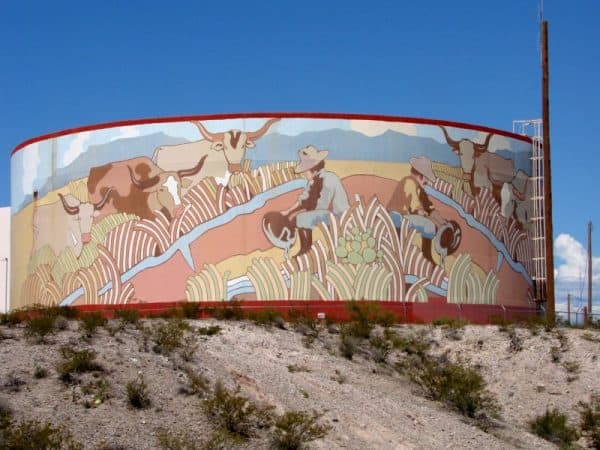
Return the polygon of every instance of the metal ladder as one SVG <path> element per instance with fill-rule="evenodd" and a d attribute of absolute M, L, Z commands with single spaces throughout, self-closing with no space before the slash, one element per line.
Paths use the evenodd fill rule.
<path fill-rule="evenodd" d="M 513 121 L 513 133 L 531 137 L 533 144 L 533 150 L 531 159 L 532 163 L 532 173 L 531 182 L 533 183 L 532 214 L 531 220 L 534 225 L 532 241 L 533 245 L 533 272 L 531 275 L 534 282 L 535 290 L 535 296 L 537 301 L 546 301 L 546 261 L 545 238 L 544 190 L 543 145 L 543 128 L 542 119 L 532 119 L 530 120 L 517 120 Z"/>

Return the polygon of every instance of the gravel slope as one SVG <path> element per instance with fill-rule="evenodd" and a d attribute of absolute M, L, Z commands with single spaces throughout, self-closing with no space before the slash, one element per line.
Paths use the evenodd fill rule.
<path fill-rule="evenodd" d="M 0 339 L 0 381 L 3 386 L 13 373 L 25 383 L 17 393 L 4 386 L 0 394 L 12 406 L 18 418 L 33 418 L 62 425 L 90 450 L 108 444 L 133 449 L 157 448 L 156 429 L 163 428 L 186 433 L 200 441 L 206 440 L 213 430 L 200 407 L 200 399 L 178 393 L 187 380 L 181 367 L 188 365 L 201 372 L 212 382 L 220 379 L 230 386 L 240 385 L 242 393 L 262 403 L 273 405 L 279 413 L 293 409 L 326 411 L 321 421 L 333 427 L 325 438 L 311 443 L 312 448 L 330 449 L 477 448 L 495 449 L 518 448 L 555 448 L 550 444 L 528 433 L 525 427 L 528 419 L 543 412 L 548 405 L 558 407 L 577 420 L 575 406 L 579 400 L 587 400 L 591 391 L 600 392 L 598 343 L 583 339 L 581 330 L 564 330 L 568 350 L 559 354 L 562 361 L 575 360 L 580 364 L 579 379 L 569 382 L 566 369 L 551 360 L 550 347 L 560 345 L 556 335 L 542 331 L 535 337 L 523 328 L 517 331 L 524 349 L 515 353 L 509 350 L 509 337 L 495 326 L 468 326 L 451 336 L 443 329 L 424 326 L 396 326 L 398 333 L 410 333 L 423 329 L 433 344 L 431 352 L 480 366 L 483 375 L 502 406 L 503 427 L 486 434 L 443 405 L 424 398 L 417 387 L 390 367 L 400 354 L 391 354 L 388 365 L 378 364 L 360 355 L 350 361 L 338 355 L 337 344 L 339 337 L 324 330 L 310 348 L 304 347 L 301 333 L 275 328 L 268 329 L 246 322 L 187 321 L 194 328 L 217 324 L 222 327 L 221 334 L 209 337 L 195 336 L 199 346 L 192 361 L 186 364 L 178 354 L 168 357 L 144 349 L 142 334 L 132 326 L 112 337 L 102 328 L 91 342 L 111 384 L 111 398 L 97 407 L 85 408 L 81 385 L 94 380 L 91 374 L 81 375 L 82 384 L 67 386 L 58 379 L 54 368 L 61 359 L 57 349 L 68 342 L 84 348 L 76 322 L 69 322 L 69 329 L 48 338 L 49 344 L 35 344 L 23 337 L 23 329 L 0 327 L 0 333 L 8 338 Z M 126 404 L 125 385 L 139 373 L 144 375 L 153 403 L 151 409 L 133 410 Z M 247 448 L 268 448 L 266 433 L 260 433 L 259 437 L 248 442 Z M 34 379 L 33 373 L 35 364 L 48 368 L 48 378 Z M 288 365 L 300 366 L 301 371 L 291 372 Z"/>

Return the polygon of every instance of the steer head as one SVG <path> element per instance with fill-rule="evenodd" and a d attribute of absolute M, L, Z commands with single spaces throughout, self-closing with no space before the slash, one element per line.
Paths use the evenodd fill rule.
<path fill-rule="evenodd" d="M 264 135 L 268 130 L 272 124 L 280 120 L 279 118 L 271 118 L 259 130 L 252 132 L 246 132 L 234 129 L 226 132 L 216 133 L 211 133 L 204 127 L 200 121 L 193 121 L 192 123 L 197 126 L 204 139 L 211 142 L 211 148 L 216 151 L 223 151 L 227 162 L 229 163 L 228 170 L 232 173 L 236 173 L 241 171 L 242 167 L 241 163 L 245 157 L 246 150 L 255 147 L 255 141 Z"/>
<path fill-rule="evenodd" d="M 181 188 L 189 187 L 192 181 L 188 178 L 184 180 L 184 177 L 190 177 L 196 175 L 202 168 L 207 157 L 205 154 L 194 167 L 177 171 L 169 171 L 161 172 L 151 177 L 141 180 L 137 179 L 132 168 L 128 167 L 132 184 L 140 190 L 149 194 L 148 201 L 148 205 L 151 210 L 160 210 L 164 208 L 169 213 L 170 217 L 179 217 L 183 214 L 184 208 L 182 202 Z"/>
<path fill-rule="evenodd" d="M 68 226 L 71 240 L 76 251 L 80 249 L 82 245 L 91 241 L 91 230 L 94 218 L 98 216 L 101 210 L 108 200 L 113 187 L 106 189 L 101 200 L 95 204 L 88 202 L 81 202 L 75 197 L 69 194 L 66 195 L 58 194 L 65 212 L 72 217 Z"/>
<path fill-rule="evenodd" d="M 464 176 L 467 181 L 471 181 L 475 161 L 479 156 L 488 151 L 489 146 L 493 133 L 488 134 L 483 144 L 479 144 L 467 139 L 453 140 L 449 135 L 445 127 L 440 126 L 447 142 L 453 152 L 459 155 Z"/>

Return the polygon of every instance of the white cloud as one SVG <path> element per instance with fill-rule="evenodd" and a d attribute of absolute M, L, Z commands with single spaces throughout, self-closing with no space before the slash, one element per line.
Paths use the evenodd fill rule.
<path fill-rule="evenodd" d="M 114 130 L 118 133 L 110 139 L 111 142 L 120 139 L 124 139 L 137 137 L 141 135 L 139 127 L 135 126 L 125 126 Z"/>
<path fill-rule="evenodd" d="M 368 120 L 350 120 L 350 128 L 367 136 L 372 137 L 380 135 L 390 130 L 412 136 L 417 136 L 417 126 L 411 123 L 395 122 L 372 121 Z"/>
<path fill-rule="evenodd" d="M 554 243 L 554 247 L 555 257 L 559 258 L 564 262 L 555 267 L 555 276 L 557 280 L 566 281 L 579 281 L 583 275 L 587 275 L 587 252 L 583 245 L 574 238 L 568 234 L 563 234 L 558 235 Z M 600 257 L 592 257 L 592 281 L 600 281 Z"/>
<path fill-rule="evenodd" d="M 82 132 L 75 135 L 64 155 L 62 165 L 63 167 L 68 165 L 72 163 L 80 154 L 84 152 L 87 142 L 90 138 L 91 133 L 88 131 L 86 132 Z"/>
<path fill-rule="evenodd" d="M 22 187 L 23 192 L 25 195 L 32 194 L 34 190 L 34 183 L 38 174 L 38 169 L 40 164 L 39 143 L 35 143 L 29 145 L 22 150 L 23 154 L 22 162 L 23 164 Z"/>
<path fill-rule="evenodd" d="M 568 294 L 572 294 L 572 309 L 574 310 L 587 304 L 587 252 L 584 245 L 568 234 L 562 234 L 558 235 L 554 242 L 555 270 L 554 268 L 555 284 L 555 294 L 556 310 L 561 311 L 566 310 L 566 299 Z M 600 257 L 592 257 L 592 296 L 594 300 L 594 310 L 598 310 L 598 294 L 600 287 Z"/>

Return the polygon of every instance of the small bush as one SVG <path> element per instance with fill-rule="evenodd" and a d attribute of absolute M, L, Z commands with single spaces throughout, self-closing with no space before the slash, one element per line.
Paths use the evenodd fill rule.
<path fill-rule="evenodd" d="M 336 381 L 339 384 L 343 384 L 347 381 L 347 377 L 340 372 L 339 370 L 335 369 L 335 375 L 334 375 L 330 378 L 332 381 Z"/>
<path fill-rule="evenodd" d="M 212 336 L 220 333 L 222 329 L 221 327 L 217 325 L 212 325 L 214 326 L 203 327 L 199 327 L 197 330 L 198 334 L 206 336 Z"/>
<path fill-rule="evenodd" d="M 579 402 L 578 404 L 580 415 L 580 426 L 583 435 L 587 437 L 591 442 L 594 448 L 600 449 L 600 395 L 594 393 L 591 397 L 590 402 Z"/>
<path fill-rule="evenodd" d="M 247 313 L 247 319 L 259 326 L 268 327 L 275 326 L 282 329 L 285 329 L 285 321 L 277 311 L 266 309 L 267 310 L 255 311 Z"/>
<path fill-rule="evenodd" d="M 310 414 L 302 411 L 289 411 L 275 421 L 275 426 L 272 439 L 272 445 L 274 449 L 283 450 L 295 450 L 305 448 L 305 443 L 325 437 L 331 427 L 324 425 L 318 423 L 323 414 L 314 411 Z"/>
<path fill-rule="evenodd" d="M 182 359 L 187 362 L 191 361 L 194 357 L 195 353 L 199 346 L 194 335 L 190 334 L 184 338 L 180 348 L 179 353 Z"/>
<path fill-rule="evenodd" d="M 133 309 L 118 309 L 120 310 L 115 310 L 114 317 L 124 323 L 133 325 L 137 325 L 140 318 L 140 314 L 137 310 Z"/>
<path fill-rule="evenodd" d="M 106 320 L 101 313 L 97 312 L 82 314 L 80 318 L 80 329 L 86 337 L 91 338 L 96 332 L 97 328 L 102 327 L 106 324 Z"/>
<path fill-rule="evenodd" d="M 385 363 L 392 349 L 392 345 L 389 341 L 384 338 L 380 336 L 374 336 L 369 341 L 371 348 L 370 350 L 373 360 L 378 363 Z"/>
<path fill-rule="evenodd" d="M 38 365 L 35 365 L 34 372 L 33 374 L 34 378 L 39 379 L 46 378 L 48 374 L 47 370 L 43 367 Z"/>
<path fill-rule="evenodd" d="M 448 404 L 467 417 L 481 419 L 496 416 L 499 410 L 498 404 L 487 390 L 485 381 L 479 372 L 475 369 L 447 361 L 441 358 L 428 357 L 419 360 L 414 358 L 414 366 L 407 370 L 409 377 L 424 389 L 431 398 Z"/>
<path fill-rule="evenodd" d="M 557 346 L 552 346 L 550 349 L 551 362 L 556 363 L 560 362 L 560 359 L 561 355 L 560 348 Z"/>
<path fill-rule="evenodd" d="M 11 392 L 19 392 L 22 386 L 26 384 L 26 382 L 14 372 L 11 372 L 6 375 L 6 378 L 3 387 L 7 390 Z"/>
<path fill-rule="evenodd" d="M 169 354 L 177 348 L 181 347 L 184 334 L 189 327 L 185 322 L 180 319 L 168 319 L 166 322 L 155 325 L 152 330 L 152 337 L 156 344 L 153 349 L 156 353 Z"/>
<path fill-rule="evenodd" d="M 239 301 L 230 301 L 228 302 L 223 302 L 223 307 L 216 308 L 210 311 L 211 315 L 215 318 L 219 320 L 245 320 L 245 314 L 241 307 Z"/>
<path fill-rule="evenodd" d="M 6 313 L 0 314 L 0 325 L 6 325 L 10 327 L 16 326 L 24 321 L 24 315 L 21 311 L 16 310 Z"/>
<path fill-rule="evenodd" d="M 522 351 L 523 347 L 523 342 L 522 338 L 518 335 L 516 329 L 513 327 L 511 327 L 508 332 L 509 336 L 509 351 L 514 353 Z"/>
<path fill-rule="evenodd" d="M 104 369 L 95 361 L 96 353 L 92 350 L 86 349 L 78 351 L 71 347 L 66 346 L 61 348 L 60 351 L 63 361 L 58 365 L 57 369 L 60 379 L 64 382 L 69 382 L 73 380 L 73 373 L 80 373 L 97 371 L 101 371 Z"/>
<path fill-rule="evenodd" d="M 199 304 L 195 302 L 186 302 L 181 305 L 182 316 L 188 319 L 197 319 L 200 317 L 201 309 Z"/>
<path fill-rule="evenodd" d="M 393 330 L 384 330 L 384 338 L 390 342 L 394 348 L 404 352 L 409 355 L 415 355 L 419 357 L 424 357 L 430 348 L 430 343 L 425 338 L 423 334 L 404 336 L 398 336 Z"/>
<path fill-rule="evenodd" d="M 166 430 L 161 429 L 156 432 L 156 435 L 159 447 L 164 450 L 199 450 L 200 448 L 195 444 L 194 440 L 190 439 L 187 437 L 181 437 L 174 434 Z"/>
<path fill-rule="evenodd" d="M 203 409 L 216 426 L 228 432 L 241 437 L 250 437 L 253 427 L 267 425 L 270 419 L 268 410 L 262 411 L 246 397 L 239 395 L 240 390 L 239 385 L 233 392 L 224 387 L 222 383 L 218 381 L 211 396 L 203 401 Z"/>
<path fill-rule="evenodd" d="M 290 373 L 305 372 L 311 372 L 311 371 L 307 366 L 301 365 L 292 364 L 287 366 L 288 370 Z"/>
<path fill-rule="evenodd" d="M 25 450 L 45 450 L 62 449 L 75 450 L 84 449 L 81 444 L 73 440 L 72 436 L 61 428 L 52 425 L 48 423 L 43 423 L 36 421 L 23 421 L 17 424 L 10 422 L 4 429 L 0 431 L 0 447 L 4 449 Z"/>
<path fill-rule="evenodd" d="M 578 439 L 578 434 L 575 428 L 569 426 L 567 416 L 556 409 L 550 410 L 548 408 L 544 414 L 535 418 L 528 423 L 531 431 L 538 436 L 555 444 L 562 448 L 568 448 L 572 442 Z"/>
<path fill-rule="evenodd" d="M 83 394 L 93 397 L 91 398 L 93 399 L 84 401 L 84 407 L 89 408 L 96 407 L 103 403 L 111 397 L 111 393 L 110 382 L 105 378 L 100 378 L 82 387 Z"/>
<path fill-rule="evenodd" d="M 457 319 L 446 317 L 441 317 L 433 320 L 431 323 L 434 327 L 440 327 L 458 329 L 464 328 L 469 323 L 465 320 L 461 319 Z"/>
<path fill-rule="evenodd" d="M 25 330 L 24 332 L 26 337 L 35 338 L 38 343 L 44 343 L 47 336 L 56 332 L 55 322 L 56 320 L 55 316 L 45 315 L 39 315 L 32 318 L 27 321 Z"/>
<path fill-rule="evenodd" d="M 347 359 L 352 360 L 355 353 L 356 353 L 358 346 L 358 339 L 350 334 L 346 332 L 343 326 L 340 335 L 340 339 L 338 348 L 342 356 Z"/>
<path fill-rule="evenodd" d="M 186 367 L 184 371 L 187 377 L 187 386 L 180 388 L 180 393 L 191 395 L 203 395 L 210 391 L 210 382 L 206 377 L 190 368 Z"/>
<path fill-rule="evenodd" d="M 147 386 L 142 375 L 139 375 L 137 379 L 129 381 L 126 386 L 126 390 L 128 402 L 131 406 L 137 409 L 143 409 L 149 407 L 151 404 L 151 402 L 148 391 Z"/>

